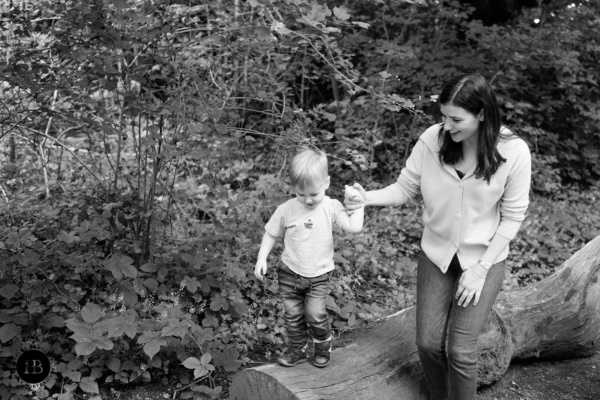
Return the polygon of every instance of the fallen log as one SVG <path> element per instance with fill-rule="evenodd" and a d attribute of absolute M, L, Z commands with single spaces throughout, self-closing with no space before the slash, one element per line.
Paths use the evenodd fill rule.
<path fill-rule="evenodd" d="M 478 376 L 480 386 L 488 385 L 498 380 L 505 372 L 512 360 L 528 361 L 534 359 L 559 359 L 592 356 L 600 345 L 600 235 L 567 260 L 557 272 L 543 280 L 525 287 L 501 292 L 479 340 Z M 416 351 L 415 338 L 415 309 L 412 307 L 373 323 L 347 346 L 335 349 L 329 366 L 321 370 L 306 362 L 290 369 L 273 364 L 243 370 L 234 377 L 230 389 L 230 400 L 327 400 L 332 399 L 373 400 L 414 400 L 427 399 L 427 391 Z"/>

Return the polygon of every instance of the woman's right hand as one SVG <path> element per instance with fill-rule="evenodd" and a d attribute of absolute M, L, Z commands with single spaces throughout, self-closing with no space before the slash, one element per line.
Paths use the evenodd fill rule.
<path fill-rule="evenodd" d="M 358 183 L 354 183 L 351 187 L 357 190 L 360 194 L 360 198 L 357 196 L 345 195 L 344 200 L 344 205 L 346 208 L 348 215 L 351 215 L 355 210 L 360 208 L 364 206 L 367 198 L 367 194 L 364 188 Z"/>

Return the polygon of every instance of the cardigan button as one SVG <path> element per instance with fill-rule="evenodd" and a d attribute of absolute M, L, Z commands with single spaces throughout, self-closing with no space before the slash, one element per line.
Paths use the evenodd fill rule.
<path fill-rule="evenodd" d="M 456 220 L 460 220 L 461 216 L 460 214 L 456 214 L 455 217 Z"/>
<path fill-rule="evenodd" d="M 458 186 L 460 187 L 458 188 L 462 188 L 464 185 L 462 181 L 460 182 L 459 182 Z"/>

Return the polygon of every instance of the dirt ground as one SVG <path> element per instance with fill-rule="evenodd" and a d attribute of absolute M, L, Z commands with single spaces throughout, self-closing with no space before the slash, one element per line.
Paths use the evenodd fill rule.
<path fill-rule="evenodd" d="M 479 391 L 477 400 L 600 400 L 600 351 L 591 357 L 559 361 L 542 361 L 523 364 L 512 364 L 500 381 Z M 141 385 L 134 389 L 119 390 L 102 388 L 102 398 L 106 400 L 160 400 L 171 399 L 176 400 L 180 398 L 179 393 L 166 387 L 155 384 Z M 226 394 L 221 400 L 227 399 Z"/>
<path fill-rule="evenodd" d="M 559 361 L 543 361 L 524 364 L 512 364 L 501 380 L 490 386 L 479 391 L 477 400 L 600 400 L 600 351 L 590 358 L 583 358 Z"/>

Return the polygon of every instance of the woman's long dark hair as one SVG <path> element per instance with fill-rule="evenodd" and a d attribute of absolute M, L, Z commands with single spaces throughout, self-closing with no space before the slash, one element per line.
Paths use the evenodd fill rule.
<path fill-rule="evenodd" d="M 481 75 L 471 74 L 457 77 L 447 82 L 443 87 L 437 102 L 442 105 L 451 105 L 462 108 L 476 116 L 483 112 L 483 120 L 479 125 L 477 152 L 476 156 L 477 162 L 475 173 L 476 178 L 482 178 L 489 184 L 491 178 L 506 159 L 502 157 L 497 148 L 500 137 L 501 121 L 501 115 L 494 92 L 486 80 Z M 445 131 L 442 123 L 439 134 L 442 142 L 439 157 L 441 162 L 448 164 L 454 164 L 462 160 L 462 143 L 455 143 Z"/>

